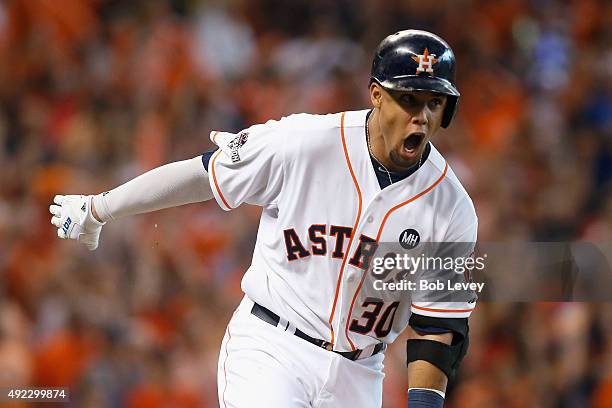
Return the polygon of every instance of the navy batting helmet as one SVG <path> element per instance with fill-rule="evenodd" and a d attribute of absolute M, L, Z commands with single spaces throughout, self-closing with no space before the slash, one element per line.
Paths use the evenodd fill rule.
<path fill-rule="evenodd" d="M 456 111 L 460 94 L 455 85 L 455 57 L 449 45 L 438 36 L 427 31 L 415 30 L 404 30 L 386 37 L 377 47 L 372 66 L 371 75 L 371 81 L 375 81 L 385 89 L 393 91 L 431 91 L 447 95 L 447 102 L 441 126 L 445 128 L 449 125 Z"/>

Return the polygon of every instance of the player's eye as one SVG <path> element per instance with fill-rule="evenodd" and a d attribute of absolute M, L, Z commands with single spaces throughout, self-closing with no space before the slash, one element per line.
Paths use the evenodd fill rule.
<path fill-rule="evenodd" d="M 437 97 L 435 98 L 434 98 L 429 101 L 429 105 L 430 109 L 436 109 L 440 108 L 443 104 L 443 102 L 442 98 Z"/>
<path fill-rule="evenodd" d="M 417 102 L 415 97 L 414 96 L 414 95 L 409 94 L 405 94 L 400 96 L 400 102 L 405 105 L 412 106 L 416 104 Z"/>

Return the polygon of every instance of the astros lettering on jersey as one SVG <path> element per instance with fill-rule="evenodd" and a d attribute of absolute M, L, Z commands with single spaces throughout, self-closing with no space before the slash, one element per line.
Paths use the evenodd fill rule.
<path fill-rule="evenodd" d="M 467 302 L 414 302 L 400 298 L 383 305 L 356 301 L 363 284 L 362 245 L 369 242 L 396 242 L 416 237 L 406 235 L 407 230 L 417 231 L 421 242 L 476 242 L 477 217 L 471 200 L 446 161 L 433 145 L 428 157 L 414 174 L 381 190 L 373 168 L 365 138 L 366 110 L 324 115 L 299 114 L 253 126 L 239 133 L 211 132 L 211 139 L 219 148 L 211 158 L 208 173 L 215 199 L 223 210 L 231 210 L 245 203 L 263 207 L 252 263 L 242 281 L 242 288 L 249 299 L 271 310 L 310 336 L 329 341 L 338 352 L 362 349 L 380 342 L 390 343 L 406 328 L 411 312 L 426 316 L 464 318 L 470 315 L 475 305 Z M 380 322 L 383 316 L 387 319 L 392 315 L 392 322 Z"/>

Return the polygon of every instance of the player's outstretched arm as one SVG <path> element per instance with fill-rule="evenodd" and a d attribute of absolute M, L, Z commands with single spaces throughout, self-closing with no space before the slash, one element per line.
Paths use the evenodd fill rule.
<path fill-rule="evenodd" d="M 108 221 L 126 216 L 140 214 L 191 203 L 206 201 L 213 197 L 207 173 L 202 164 L 201 156 L 192 159 L 171 163 L 149 171 L 108 192 L 96 195 L 57 195 L 54 199 L 54 204 L 50 206 L 51 223 L 58 228 L 57 233 L 61 239 L 72 239 L 82 243 L 91 251 L 97 248 L 102 227 Z"/>

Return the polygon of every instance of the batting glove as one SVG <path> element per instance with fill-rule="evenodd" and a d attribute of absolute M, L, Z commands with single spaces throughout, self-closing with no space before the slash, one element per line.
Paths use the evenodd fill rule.
<path fill-rule="evenodd" d="M 57 233 L 58 237 L 62 239 L 71 239 L 83 243 L 89 250 L 93 251 L 98 247 L 99 239 L 102 227 L 105 223 L 101 223 L 93 217 L 91 208 L 93 195 L 56 195 L 54 198 L 54 204 L 49 207 L 50 213 L 52 214 L 51 223 L 58 228 Z"/>

